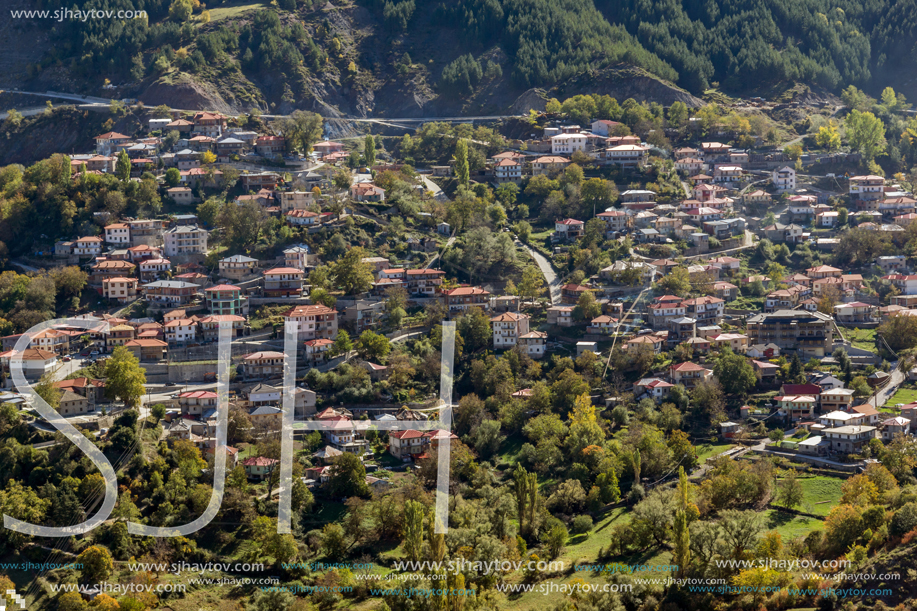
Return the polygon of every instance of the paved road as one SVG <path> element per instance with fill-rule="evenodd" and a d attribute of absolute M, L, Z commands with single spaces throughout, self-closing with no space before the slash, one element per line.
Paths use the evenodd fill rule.
<path fill-rule="evenodd" d="M 14 259 L 15 260 L 10 260 L 9 264 L 20 268 L 26 272 L 37 272 L 41 271 L 40 269 L 22 262 Z"/>
<path fill-rule="evenodd" d="M 455 232 L 453 234 L 447 241 L 443 248 L 438 252 L 426 263 L 425 267 L 429 269 L 433 267 L 433 265 L 436 261 L 440 259 L 442 253 L 445 253 L 454 243 L 456 239 Z"/>
<path fill-rule="evenodd" d="M 86 365 L 88 365 L 88 359 L 84 359 L 83 357 L 75 356 L 68 362 L 62 362 L 54 372 L 54 376 L 55 380 L 62 380 L 71 374 L 77 371 Z"/>
<path fill-rule="evenodd" d="M 904 382 L 906 377 L 904 372 L 897 368 L 897 363 L 894 363 L 895 368 L 891 372 L 891 379 L 887 385 L 875 395 L 875 406 L 877 409 L 888 402 L 897 390 L 900 385 Z"/>
<path fill-rule="evenodd" d="M 482 115 L 478 116 L 442 117 L 416 117 L 396 118 L 382 117 L 378 118 L 329 116 L 325 119 L 365 123 L 389 123 L 393 122 L 410 123 L 451 122 L 466 122 L 478 120 L 489 120 L 515 118 L 523 117 L 525 115 Z M 0 91 L 13 94 L 29 95 L 47 98 L 62 99 L 89 104 L 111 104 L 111 99 L 85 95 L 50 91 L 42 92 L 32 92 L 17 90 L 6 87 L 0 86 Z M 264 114 L 263 118 L 282 118 L 290 115 Z M 170 110 L 186 110 L 191 111 L 206 110 L 201 108 L 193 109 L 181 109 L 173 108 Z"/>
<path fill-rule="evenodd" d="M 441 201 L 445 201 L 446 199 L 445 193 L 442 190 L 437 184 L 424 175 L 421 175 L 421 177 L 427 190 L 433 193 L 434 199 Z"/>
<path fill-rule="evenodd" d="M 552 305 L 560 302 L 561 295 L 560 286 L 560 280 L 557 275 L 549 260 L 538 251 L 518 241 L 517 244 L 521 245 L 528 251 L 535 261 L 542 273 L 548 286 Z"/>
<path fill-rule="evenodd" d="M 46 98 L 63 99 L 71 101 L 86 103 L 110 104 L 111 100 L 104 98 L 89 96 L 75 94 L 63 93 L 49 91 L 45 92 L 29 92 L 0 87 L 0 92 L 5 93 L 36 96 Z"/>

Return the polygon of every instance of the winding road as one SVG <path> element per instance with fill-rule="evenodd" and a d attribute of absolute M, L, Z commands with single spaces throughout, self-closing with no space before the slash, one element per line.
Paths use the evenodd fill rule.
<path fill-rule="evenodd" d="M 561 295 L 560 286 L 560 280 L 550 262 L 546 257 L 536 250 L 517 240 L 517 245 L 523 246 L 529 253 L 535 261 L 542 273 L 544 277 L 550 293 L 551 303 L 556 304 L 560 302 Z"/>

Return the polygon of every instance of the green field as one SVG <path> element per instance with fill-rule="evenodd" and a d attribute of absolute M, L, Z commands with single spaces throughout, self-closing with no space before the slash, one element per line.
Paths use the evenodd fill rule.
<path fill-rule="evenodd" d="M 726 451 L 734 447 L 734 444 L 724 443 L 717 443 L 715 444 L 703 444 L 696 446 L 698 460 L 701 464 L 708 459 L 716 455 Z"/>
<path fill-rule="evenodd" d="M 223 6 L 216 8 L 209 9 L 211 21 L 215 21 L 226 18 L 238 16 L 247 11 L 264 7 L 264 3 L 255 2 L 255 3 L 245 0 L 241 2 L 235 3 L 228 6 Z"/>
<path fill-rule="evenodd" d="M 842 329 L 843 336 L 850 341 L 853 347 L 859 348 L 875 352 L 875 339 L 876 329 L 845 329 Z"/>
<path fill-rule="evenodd" d="M 769 509 L 764 512 L 764 525 L 769 530 L 773 530 L 779 533 L 784 541 L 798 537 L 807 535 L 810 531 L 814 530 L 822 526 L 822 522 L 814 518 L 804 516 L 800 516 L 779 510 L 775 509 Z"/>
<path fill-rule="evenodd" d="M 841 497 L 841 489 L 844 479 L 824 476 L 815 476 L 813 477 L 801 477 L 799 481 L 802 486 L 804 493 L 802 505 L 797 509 L 816 515 L 827 516 L 831 509 L 838 504 Z"/>
<path fill-rule="evenodd" d="M 893 396 L 889 400 L 884 407 L 892 407 L 898 404 L 908 404 L 917 401 L 917 389 L 911 388 L 899 388 Z"/>

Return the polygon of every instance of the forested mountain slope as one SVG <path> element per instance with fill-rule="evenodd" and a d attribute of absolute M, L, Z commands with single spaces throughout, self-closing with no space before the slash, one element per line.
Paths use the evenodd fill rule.
<path fill-rule="evenodd" d="M 154 103 L 284 111 L 305 108 L 343 114 L 391 114 L 440 115 L 461 111 L 504 112 L 528 89 L 543 88 L 578 94 L 564 88 L 575 76 L 631 65 L 698 96 L 715 83 L 730 92 L 751 93 L 780 83 L 801 82 L 837 91 L 850 83 L 874 92 L 889 84 L 907 93 L 910 85 L 896 77 L 917 58 L 917 0 L 522 0 L 279 0 L 274 3 L 241 0 L 200 2 L 196 0 L 76 0 L 74 6 L 83 10 L 146 10 L 148 20 L 17 20 L 13 26 L 19 33 L 52 31 L 53 44 L 41 62 L 30 64 L 17 83 L 97 92 L 106 79 L 119 86 L 118 93 Z M 58 0 L 31 0 L 31 7 L 57 9 Z M 21 35 L 2 44 L 21 45 Z"/>

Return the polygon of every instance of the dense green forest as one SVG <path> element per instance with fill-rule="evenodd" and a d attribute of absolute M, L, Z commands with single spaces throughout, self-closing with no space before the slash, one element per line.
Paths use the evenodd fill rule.
<path fill-rule="evenodd" d="M 917 59 L 917 0 L 775 0 L 766 3 L 744 0 L 444 0 L 430 7 L 419 7 L 412 1 L 363 0 L 378 25 L 373 31 L 381 44 L 393 43 L 416 60 L 426 61 L 417 31 L 430 27 L 459 29 L 462 46 L 454 49 L 455 62 L 435 69 L 434 78 L 445 95 L 468 95 L 481 79 L 483 54 L 499 46 L 508 58 L 501 68 L 518 88 L 553 85 L 582 72 L 626 61 L 698 94 L 716 82 L 727 89 L 741 91 L 784 81 L 799 81 L 839 90 L 850 83 L 877 91 L 890 82 L 891 76 Z M 60 44 L 50 51 L 41 68 L 61 61 L 78 75 L 141 80 L 173 68 L 196 74 L 219 57 L 230 57 L 229 64 L 253 75 L 265 70 L 284 73 L 303 88 L 305 83 L 295 77 L 320 76 L 330 69 L 329 57 L 340 57 L 340 41 L 329 28 L 330 5 L 301 0 L 264 3 L 265 10 L 241 13 L 242 17 L 208 24 L 199 11 L 226 5 L 218 0 L 202 5 L 194 0 L 76 0 L 74 8 L 103 10 L 144 9 L 150 20 L 110 20 L 66 21 L 56 27 Z M 361 69 L 377 70 L 390 68 L 374 58 L 357 57 Z M 35 0 L 40 8 L 56 8 L 56 0 Z M 354 10 L 345 1 L 338 4 L 343 12 Z"/>

